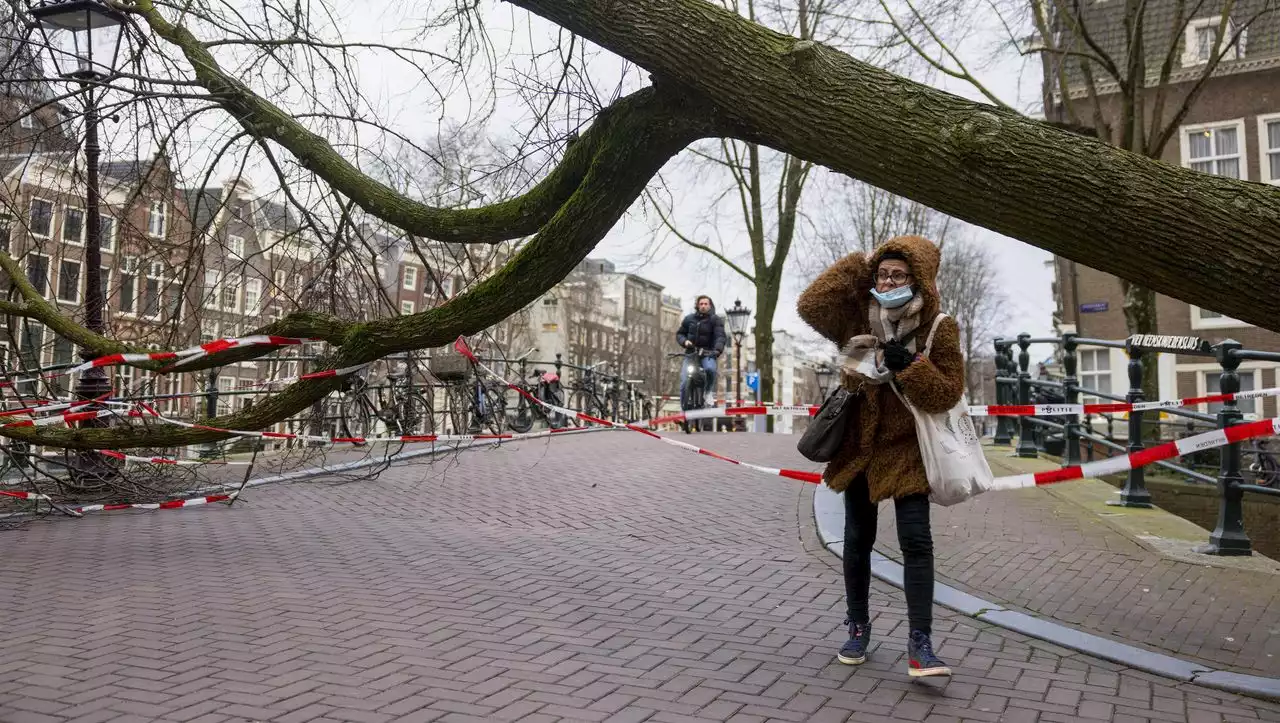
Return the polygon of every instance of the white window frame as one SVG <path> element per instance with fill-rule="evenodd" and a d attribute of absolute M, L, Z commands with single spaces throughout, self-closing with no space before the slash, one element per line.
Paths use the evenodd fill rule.
<path fill-rule="evenodd" d="M 148 212 L 147 235 L 153 238 L 164 238 L 167 231 L 167 202 L 163 201 L 151 201 Z M 156 221 L 157 217 L 159 219 L 158 230 Z"/>
<path fill-rule="evenodd" d="M 400 315 L 411 315 L 415 313 L 415 305 L 413 301 L 409 300 L 400 300 Z"/>
<path fill-rule="evenodd" d="M 33 237 L 38 238 L 47 239 L 51 238 L 57 220 L 56 215 L 57 204 L 52 201 L 43 198 L 32 196 L 28 204 L 27 222 L 26 225 L 28 233 Z M 33 209 L 36 202 L 48 203 L 50 209 L 49 228 L 47 232 L 42 234 L 36 232 L 32 223 L 33 217 Z"/>
<path fill-rule="evenodd" d="M 247 251 L 247 243 L 245 238 L 237 235 L 228 235 L 227 248 L 229 254 L 233 257 L 239 259 L 244 259 Z"/>
<path fill-rule="evenodd" d="M 418 281 L 418 268 L 411 265 L 405 265 L 403 268 L 402 288 L 410 291 L 417 291 Z"/>
<path fill-rule="evenodd" d="M 167 276 L 164 272 L 164 265 L 158 262 L 153 262 L 148 265 L 147 273 L 144 278 L 148 281 L 156 281 L 156 294 L 159 298 L 156 303 L 156 315 L 145 314 L 146 303 L 143 304 L 143 308 L 141 312 L 142 318 L 153 320 L 163 319 L 165 311 L 165 295 Z M 148 291 L 146 300 L 150 301 L 151 295 Z M 149 285 L 144 283 L 144 289 Z"/>
<path fill-rule="evenodd" d="M 34 130 L 36 126 L 34 114 L 34 109 L 30 106 L 21 106 L 19 120 L 20 128 L 28 130 Z"/>
<path fill-rule="evenodd" d="M 243 293 L 243 274 L 227 274 L 222 276 L 219 288 L 219 297 L 218 301 L 219 307 L 224 311 L 238 313 L 242 312 L 244 300 Z M 228 289 L 228 285 L 230 285 L 230 289 L 234 295 L 233 299 L 233 303 L 229 306 L 225 304 L 225 293 Z"/>
<path fill-rule="evenodd" d="M 52 264 L 53 258 L 46 254 L 33 252 L 25 255 L 27 261 L 23 269 L 28 282 L 31 283 L 29 271 L 31 260 L 38 258 L 43 258 L 46 262 L 46 271 L 44 283 L 45 288 L 40 294 L 45 298 L 49 298 L 51 293 L 56 296 L 56 292 L 54 288 L 54 270 Z"/>
<path fill-rule="evenodd" d="M 82 289 L 84 289 L 86 283 L 85 266 L 82 261 L 75 259 L 68 259 L 64 258 L 59 260 L 57 281 L 53 295 L 57 302 L 78 304 L 81 303 L 83 296 Z M 75 264 L 79 269 L 77 276 L 76 288 L 74 290 L 75 298 L 71 299 L 66 299 L 61 296 L 63 269 L 63 265 L 68 263 Z"/>
<path fill-rule="evenodd" d="M 1275 178 L 1271 177 L 1270 170 L 1269 155 L 1274 154 L 1280 157 L 1280 148 L 1268 149 L 1268 143 L 1267 124 L 1271 122 L 1280 122 L 1280 112 L 1258 116 L 1257 121 L 1258 156 L 1260 163 L 1260 181 L 1270 184 L 1280 184 L 1280 177 Z"/>
<path fill-rule="evenodd" d="M 1195 330 L 1207 330 L 1237 328 L 1249 328 L 1255 325 L 1225 316 L 1210 318 L 1203 318 L 1200 313 L 1203 308 L 1189 304 L 1191 328 Z"/>
<path fill-rule="evenodd" d="M 1182 126 L 1179 130 L 1179 147 L 1182 167 L 1190 169 L 1193 161 L 1202 162 L 1207 159 L 1191 159 L 1188 135 L 1223 128 L 1232 127 L 1236 128 L 1239 145 L 1238 155 L 1240 167 L 1240 175 L 1239 180 L 1249 181 L 1249 170 L 1248 166 L 1249 148 L 1247 136 L 1245 132 L 1245 118 L 1237 118 L 1208 123 Z M 1227 157 L 1225 156 L 1213 156 L 1206 160 L 1216 161 Z"/>
<path fill-rule="evenodd" d="M 203 308 L 216 310 L 220 309 L 221 299 L 222 272 L 214 269 L 206 269 L 204 276 L 204 290 L 202 302 Z"/>
<path fill-rule="evenodd" d="M 1175 367 L 1178 372 L 1191 371 L 1195 373 L 1196 385 L 1196 397 L 1203 397 L 1208 395 L 1207 384 L 1207 375 L 1222 372 L 1221 366 L 1216 364 L 1188 364 Z M 1255 362 L 1244 362 L 1237 371 L 1242 377 L 1246 375 L 1253 376 L 1253 389 L 1258 390 L 1262 388 L 1260 374 L 1263 369 L 1275 368 L 1275 363 Z M 1254 398 L 1254 412 L 1247 413 L 1242 410 L 1245 420 L 1253 421 L 1261 418 L 1264 398 Z M 1209 407 L 1208 403 L 1197 405 L 1196 411 L 1207 414 Z"/>
<path fill-rule="evenodd" d="M 115 249 L 115 243 L 119 225 L 116 218 L 104 212 L 100 212 L 100 244 L 102 252 L 113 253 Z M 103 222 L 110 221 L 110 233 L 105 232 Z"/>
<path fill-rule="evenodd" d="M 121 308 L 120 313 L 125 316 L 136 317 L 139 311 L 139 305 L 140 291 L 139 282 L 141 275 L 138 270 L 139 268 L 139 258 L 135 256 L 122 256 L 120 266 L 120 272 L 122 276 L 129 276 L 133 285 L 133 289 L 132 308 Z"/>
<path fill-rule="evenodd" d="M 84 209 L 68 204 L 64 204 L 63 209 L 64 211 L 59 236 L 61 241 L 70 245 L 77 246 L 83 246 L 87 237 L 87 214 Z M 72 211 L 78 212 L 81 217 L 81 227 L 78 239 L 73 240 L 66 237 L 66 225 Z"/>
<path fill-rule="evenodd" d="M 260 314 L 263 300 L 262 287 L 262 280 L 257 278 L 249 278 L 244 283 L 243 301 L 244 309 L 244 314 L 252 316 L 256 316 Z M 250 296 L 252 292 L 253 298 L 252 304 L 250 301 Z"/>
<path fill-rule="evenodd" d="M 1105 377 L 1109 382 L 1107 393 L 1115 395 L 1114 374 L 1111 349 L 1101 347 L 1082 347 L 1077 350 L 1077 359 L 1076 376 L 1080 387 L 1096 388 L 1096 380 Z M 1101 358 L 1105 361 L 1106 367 L 1102 369 L 1096 368 L 1092 370 L 1084 371 L 1081 356 L 1086 353 L 1093 354 L 1095 359 Z M 1111 401 L 1090 394 L 1082 390 L 1080 394 L 1082 403 L 1107 403 Z"/>
<path fill-rule="evenodd" d="M 282 269 L 276 269 L 273 273 L 273 285 L 274 283 L 273 295 L 282 295 L 287 293 L 286 286 L 288 279 L 288 273 Z"/>
<path fill-rule="evenodd" d="M 1222 51 L 1222 44 L 1235 35 L 1236 30 L 1234 21 L 1228 17 L 1224 36 L 1217 39 L 1215 47 L 1210 50 L 1209 57 L 1203 58 L 1198 55 L 1199 50 L 1198 35 L 1200 31 L 1207 28 L 1216 31 L 1222 20 L 1221 14 L 1214 16 L 1194 19 L 1188 23 L 1184 32 L 1184 45 L 1181 60 L 1182 67 L 1186 68 L 1204 65 Z M 1223 54 L 1222 61 L 1243 59 L 1247 32 L 1242 32 L 1236 42 L 1234 54 Z"/>

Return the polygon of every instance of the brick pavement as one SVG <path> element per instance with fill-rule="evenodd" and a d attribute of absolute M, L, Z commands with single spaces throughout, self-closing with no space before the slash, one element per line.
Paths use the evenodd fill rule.
<path fill-rule="evenodd" d="M 200 721 L 460 721 L 464 720 L 835 721 L 1280 721 L 1280 707 L 1133 672 L 939 610 L 936 639 L 958 674 L 948 685 L 910 683 L 904 674 L 904 606 L 898 592 L 877 584 L 872 595 L 879 646 L 860 669 L 834 664 L 843 606 L 838 561 L 820 548 L 811 529 L 811 487 L 700 458 L 629 434 L 555 439 L 469 454 L 442 463 L 400 465 L 373 482 L 300 483 L 257 490 L 238 506 L 34 522 L 0 537 L 0 606 L 6 621 L 0 643 L 0 721 Z M 761 450 L 760 439 L 736 435 L 700 438 L 724 451 Z"/>

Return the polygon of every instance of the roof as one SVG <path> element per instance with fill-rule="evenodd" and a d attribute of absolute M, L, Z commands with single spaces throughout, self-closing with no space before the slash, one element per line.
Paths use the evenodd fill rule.
<path fill-rule="evenodd" d="M 1205 0 L 1190 5 L 1176 0 L 1151 0 L 1144 5 L 1142 42 L 1147 54 L 1146 65 L 1149 87 L 1157 83 L 1163 65 L 1172 48 L 1174 55 L 1171 83 L 1200 78 L 1204 65 L 1182 66 L 1187 23 L 1201 20 L 1215 23 L 1221 18 L 1226 0 Z M 1058 12 L 1055 22 L 1059 48 L 1091 53 L 1090 44 L 1094 44 L 1124 73 L 1127 66 L 1130 45 L 1125 28 L 1126 3 L 1119 0 L 1089 0 L 1081 6 L 1049 3 L 1049 8 Z M 1215 73 L 1231 72 L 1234 66 L 1241 66 L 1266 58 L 1280 58 L 1280 18 L 1269 0 L 1233 0 L 1229 16 L 1235 30 L 1228 28 L 1228 40 L 1238 30 L 1246 28 L 1240 38 L 1244 56 L 1238 60 L 1229 55 L 1224 56 Z M 1068 83 L 1073 89 L 1084 86 L 1084 76 L 1075 58 L 1067 58 L 1066 65 Z M 1105 87 L 1111 79 L 1097 63 L 1092 63 L 1092 72 L 1096 83 Z M 1179 22 L 1177 15 L 1180 7 L 1195 14 Z M 1080 7 L 1077 25 L 1074 15 L 1063 15 L 1068 7 Z"/>

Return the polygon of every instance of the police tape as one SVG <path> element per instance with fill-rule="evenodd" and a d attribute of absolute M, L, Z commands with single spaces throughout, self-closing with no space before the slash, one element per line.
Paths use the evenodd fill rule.
<path fill-rule="evenodd" d="M 92 368 L 98 368 L 151 361 L 162 361 L 177 360 L 173 367 L 180 366 L 194 360 L 214 353 L 247 346 L 284 346 L 305 344 L 317 340 L 310 338 L 302 338 L 267 335 L 251 335 L 244 337 L 228 338 L 220 339 L 176 351 L 129 353 L 120 353 L 101 356 L 72 368 L 50 376 L 61 376 L 80 372 Z"/>
<path fill-rule="evenodd" d="M 978 405 L 969 407 L 969 415 L 974 416 L 1075 416 L 1169 409 L 1270 397 L 1280 396 L 1280 387 L 1180 399 L 1127 403 L 1061 404 L 1013 405 Z"/>
<path fill-rule="evenodd" d="M 1191 453 L 1280 434 L 1280 418 L 1272 418 L 1213 430 L 1124 455 L 1079 465 L 1041 472 L 995 478 L 987 490 L 991 491 L 1016 489 L 1118 473 L 1172 459 Z M 745 462 L 698 446 L 660 435 L 641 426 L 605 421 L 577 412 L 578 418 L 598 424 L 628 429 L 697 454 L 769 474 L 816 484 L 822 482 L 822 474 L 800 470 L 771 467 Z M 575 412 L 543 402 L 500 376 L 480 362 L 468 348 L 463 338 L 459 336 L 454 348 L 471 360 L 477 369 L 524 395 L 531 401 L 557 413 L 571 414 Z"/>

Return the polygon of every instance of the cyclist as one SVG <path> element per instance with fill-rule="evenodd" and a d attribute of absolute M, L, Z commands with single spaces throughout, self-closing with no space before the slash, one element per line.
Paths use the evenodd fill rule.
<path fill-rule="evenodd" d="M 702 353 L 700 361 L 707 380 L 705 388 L 709 405 L 714 402 L 716 376 L 718 369 L 718 358 L 723 352 L 727 341 L 723 317 L 716 315 L 714 303 L 709 296 L 699 295 L 695 302 L 695 312 L 689 314 L 684 318 L 677 334 L 677 343 L 685 350 Z M 688 370 L 687 365 L 681 365 L 681 388 L 684 389 L 687 382 Z"/>

